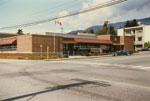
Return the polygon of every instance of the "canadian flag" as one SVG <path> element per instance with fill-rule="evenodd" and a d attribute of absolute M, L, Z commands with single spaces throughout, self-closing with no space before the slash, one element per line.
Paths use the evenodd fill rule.
<path fill-rule="evenodd" d="M 59 21 L 56 21 L 55 19 L 55 24 L 57 24 L 61 26 L 63 24 Z"/>

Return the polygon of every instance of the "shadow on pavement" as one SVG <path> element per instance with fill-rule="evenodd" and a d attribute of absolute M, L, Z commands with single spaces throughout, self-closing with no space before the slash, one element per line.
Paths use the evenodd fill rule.
<path fill-rule="evenodd" d="M 107 82 L 101 81 L 98 82 L 94 81 L 90 81 L 79 79 L 72 79 L 73 81 L 77 81 L 80 83 L 75 83 L 64 85 L 57 86 L 55 87 L 50 87 L 46 89 L 48 90 L 45 90 L 41 91 L 28 94 L 23 95 L 10 98 L 1 100 L 2 101 L 10 101 L 17 100 L 28 97 L 32 97 L 27 100 L 27 101 L 31 100 L 31 99 L 40 94 L 42 94 L 50 92 L 59 90 L 63 90 L 68 89 L 74 87 L 83 87 L 85 85 L 89 85 L 90 84 L 104 87 L 113 86 L 111 85 Z"/>

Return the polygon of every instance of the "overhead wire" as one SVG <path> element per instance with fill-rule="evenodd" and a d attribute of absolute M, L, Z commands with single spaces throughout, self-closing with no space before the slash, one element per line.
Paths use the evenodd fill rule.
<path fill-rule="evenodd" d="M 18 22 L 23 23 L 25 20 L 25 22 L 29 22 L 30 20 L 30 22 L 41 19 L 41 17 L 45 17 L 46 13 L 49 14 L 51 14 L 58 13 L 54 10 L 57 9 L 63 9 L 69 7 L 71 8 L 69 9 L 76 7 L 71 5 L 73 2 L 73 4 L 77 4 L 83 2 L 81 0 L 75 1 L 73 0 L 73 1 L 62 3 L 58 5 L 54 6 L 44 10 L 39 11 L 39 12 L 34 13 L 33 12 L 31 16 L 28 15 L 28 17 L 20 18 L 22 19 L 13 20 L 12 24 L 16 24 L 16 21 L 18 24 Z M 14 21 L 15 23 L 13 23 Z"/>
<path fill-rule="evenodd" d="M 85 13 L 93 11 L 99 9 L 107 7 L 121 3 L 126 1 L 128 0 L 112 0 L 114 1 L 109 1 L 104 3 L 89 7 L 89 8 L 78 11 L 70 12 L 69 14 L 60 16 L 54 17 L 47 19 L 42 20 L 34 22 L 28 23 L 17 25 L 5 27 L 0 28 L 1 29 L 12 29 L 25 27 L 32 26 L 44 23 L 58 19 L 60 19 L 72 16 Z"/>

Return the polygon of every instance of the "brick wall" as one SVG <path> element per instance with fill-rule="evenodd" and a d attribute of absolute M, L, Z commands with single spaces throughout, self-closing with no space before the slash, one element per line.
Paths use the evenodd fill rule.
<path fill-rule="evenodd" d="M 43 52 L 47 52 L 47 47 L 49 47 L 49 52 L 54 52 L 54 37 L 52 36 L 47 36 L 37 35 L 33 35 L 32 42 L 32 47 L 33 45 L 32 49 L 33 47 L 32 51 L 35 52 L 41 52 L 41 48 L 40 45 L 42 45 L 42 50 Z M 63 38 L 61 37 L 55 37 L 55 52 L 63 52 Z"/>
<path fill-rule="evenodd" d="M 113 36 L 109 35 L 101 35 L 96 37 L 101 40 L 111 40 L 114 44 L 115 45 L 118 47 L 123 46 L 125 50 L 135 51 L 134 50 L 134 40 L 132 36 L 117 36 L 113 35 L 115 36 L 111 35 Z"/>
<path fill-rule="evenodd" d="M 125 43 L 124 48 L 125 50 L 134 51 L 134 39 L 131 35 L 131 38 L 130 36 L 126 36 L 124 42 Z"/>
<path fill-rule="evenodd" d="M 121 40 L 120 42 L 120 37 L 118 36 L 111 36 L 110 39 L 113 43 L 120 44 Z"/>
<path fill-rule="evenodd" d="M 123 45 L 125 44 L 125 37 L 124 36 L 120 36 L 120 44 Z"/>
<path fill-rule="evenodd" d="M 0 54 L 0 58 L 3 59 L 39 59 L 43 58 L 46 59 L 47 58 L 47 54 L 43 54 L 41 58 L 41 54 L 16 54 L 18 53 L 14 54 L 12 53 L 6 54 L 8 53 L 2 53 L 4 54 Z M 49 58 L 62 58 L 62 56 L 61 55 L 53 54 L 49 54 Z"/>
<path fill-rule="evenodd" d="M 49 47 L 49 52 L 51 52 L 49 53 L 54 52 L 54 38 L 53 36 L 43 35 L 25 35 L 17 37 L 17 52 L 20 53 L 37 53 L 41 52 L 42 49 L 42 52 L 47 52 L 47 47 Z M 56 35 L 55 40 L 55 52 L 63 52 L 63 38 L 61 37 L 57 37 Z M 39 46 L 42 45 L 42 48 Z"/>
<path fill-rule="evenodd" d="M 18 36 L 17 39 L 17 52 L 20 53 L 32 53 L 32 35 L 21 35 L 23 36 Z"/>

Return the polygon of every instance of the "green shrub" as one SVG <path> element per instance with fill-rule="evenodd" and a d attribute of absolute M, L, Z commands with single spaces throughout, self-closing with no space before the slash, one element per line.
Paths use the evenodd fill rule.
<path fill-rule="evenodd" d="M 88 54 L 85 53 L 81 53 L 81 56 L 86 56 Z"/>
<path fill-rule="evenodd" d="M 65 54 L 62 56 L 65 58 L 69 58 L 69 55 Z"/>
<path fill-rule="evenodd" d="M 51 59 L 57 59 L 57 57 L 50 57 L 52 58 L 48 58 Z"/>
<path fill-rule="evenodd" d="M 90 56 L 95 56 L 95 54 L 94 53 L 90 53 Z"/>
<path fill-rule="evenodd" d="M 92 56 L 88 53 L 86 53 L 86 56 Z"/>
<path fill-rule="evenodd" d="M 106 54 L 108 55 L 112 55 L 112 53 L 110 52 L 108 53 Z"/>
<path fill-rule="evenodd" d="M 17 58 L 21 60 L 21 59 L 25 59 L 21 57 Z"/>

